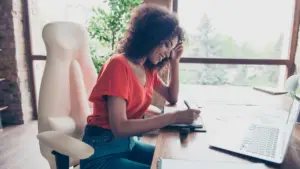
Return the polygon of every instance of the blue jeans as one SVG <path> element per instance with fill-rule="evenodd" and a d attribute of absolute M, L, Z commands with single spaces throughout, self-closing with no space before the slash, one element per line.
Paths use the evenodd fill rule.
<path fill-rule="evenodd" d="M 84 138 L 83 136 L 83 141 L 93 147 L 95 152 L 92 156 L 88 158 L 80 161 L 80 168 L 83 169 L 150 169 L 151 164 L 154 152 L 154 146 L 150 145 L 137 141 L 135 141 L 132 137 L 128 137 L 122 138 L 117 139 L 113 137 L 113 133 L 109 130 L 94 126 L 87 125 L 85 129 Z"/>

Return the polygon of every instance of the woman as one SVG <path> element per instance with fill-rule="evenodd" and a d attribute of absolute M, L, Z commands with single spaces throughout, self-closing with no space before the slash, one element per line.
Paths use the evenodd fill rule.
<path fill-rule="evenodd" d="M 150 167 L 154 151 L 153 146 L 134 141 L 133 136 L 140 135 L 163 127 L 175 123 L 191 123 L 198 118 L 200 111 L 191 109 L 167 114 L 159 115 L 149 118 L 143 119 L 144 114 L 151 102 L 153 91 L 155 90 L 169 102 L 174 105 L 177 101 L 179 84 L 178 79 L 178 74 L 179 60 L 183 51 L 183 31 L 179 26 L 177 18 L 166 9 L 153 5 L 149 5 L 143 4 L 136 9 L 132 15 L 130 23 L 124 39 L 119 46 L 119 54 L 113 56 L 105 63 L 100 71 L 97 82 L 91 94 L 90 99 L 94 105 L 94 113 L 88 117 L 88 124 L 85 129 L 83 141 L 90 145 L 95 149 L 95 153 L 89 158 L 81 161 L 81 169 L 118 169 L 122 168 L 135 169 L 146 169 Z M 171 80 L 169 85 L 164 84 L 157 74 L 157 71 L 163 67 L 169 61 L 171 70 Z"/>

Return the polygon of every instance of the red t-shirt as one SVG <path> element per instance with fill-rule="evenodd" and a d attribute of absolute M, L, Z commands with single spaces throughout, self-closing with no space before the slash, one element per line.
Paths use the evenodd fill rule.
<path fill-rule="evenodd" d="M 117 55 L 111 57 L 102 67 L 99 73 L 96 85 L 94 87 L 89 98 L 90 101 L 93 102 L 93 112 L 87 119 L 88 125 L 95 125 L 104 128 L 109 129 L 109 118 L 108 113 L 107 102 L 103 96 L 118 96 L 124 98 L 127 102 L 126 109 L 127 119 L 138 119 L 142 118 L 145 112 L 151 103 L 152 99 L 153 91 L 155 87 L 162 83 L 161 79 L 158 77 L 157 72 L 146 70 L 146 82 L 144 87 L 137 78 L 124 55 Z"/>

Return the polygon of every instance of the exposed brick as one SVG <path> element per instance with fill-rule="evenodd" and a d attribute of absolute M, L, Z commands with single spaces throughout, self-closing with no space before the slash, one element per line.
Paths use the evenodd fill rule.
<path fill-rule="evenodd" d="M 1 50 L 0 54 L 1 60 L 0 58 L 1 62 L 3 57 L 3 61 L 7 61 L 12 59 L 10 58 L 13 58 L 15 54 L 15 49 L 6 49 L 2 48 L 2 52 Z"/>
<path fill-rule="evenodd" d="M 9 13 L 8 12 L 4 12 L 3 15 L 3 17 L 8 17 L 9 15 Z"/>
<path fill-rule="evenodd" d="M 0 30 L 0 39 L 3 39 L 3 36 L 4 38 L 6 34 L 5 30 Z M 1 40 L 1 41 L 2 41 L 3 40 Z"/>
<path fill-rule="evenodd" d="M 1 112 L 2 119 L 3 125 L 10 125 L 21 124 L 25 123 L 31 119 L 32 115 L 31 98 L 31 94 L 29 89 L 28 80 L 28 66 L 26 62 L 25 47 L 25 43 L 23 35 L 23 25 L 22 6 L 24 1 L 20 0 L 6 0 L 0 4 L 0 72 L 0 78 L 5 78 L 5 81 L 0 82 L 0 106 L 3 105 L 8 106 L 7 110 Z"/>
<path fill-rule="evenodd" d="M 10 50 L 11 48 L 15 48 L 15 43 L 14 42 L 10 42 L 9 46 Z"/>
<path fill-rule="evenodd" d="M 7 28 L 7 24 L 1 24 L 0 26 L 0 30 L 5 30 Z"/>

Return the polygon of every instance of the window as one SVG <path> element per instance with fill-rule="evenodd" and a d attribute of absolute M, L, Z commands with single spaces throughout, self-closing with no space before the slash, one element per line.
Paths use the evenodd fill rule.
<path fill-rule="evenodd" d="M 293 25 L 295 0 L 221 0 L 178 0 L 178 4 L 177 11 L 180 22 L 187 34 L 188 42 L 187 41 L 184 57 L 211 58 L 229 58 L 264 59 L 288 59 Z"/>
<path fill-rule="evenodd" d="M 180 68 L 179 78 L 181 84 L 204 85 L 223 85 L 246 86 L 266 86 L 275 87 L 283 81 L 285 77 L 286 68 L 285 66 L 271 65 L 253 65 L 231 64 L 201 64 L 181 63 Z"/>
<path fill-rule="evenodd" d="M 40 87 L 42 79 L 42 77 L 45 67 L 46 62 L 43 60 L 34 60 L 33 63 L 34 73 L 35 89 L 36 96 L 36 100 L 39 100 L 39 95 Z"/>
<path fill-rule="evenodd" d="M 46 55 L 46 51 L 42 37 L 42 30 L 44 26 L 48 23 L 58 21 L 68 21 L 78 23 L 88 27 L 88 20 L 92 13 L 92 9 L 102 5 L 102 7 L 105 5 L 102 0 L 87 0 L 83 1 L 77 0 L 62 0 L 64 1 L 58 0 L 29 0 L 29 4 L 31 11 L 29 12 L 30 20 L 31 37 L 32 45 L 32 55 Z"/>
<path fill-rule="evenodd" d="M 296 48 L 299 25 L 299 0 L 247 0 L 243 1 L 237 0 L 174 0 L 173 9 L 177 13 L 181 25 L 185 30 L 187 39 L 180 69 L 180 83 L 186 84 L 231 85 L 249 86 L 256 85 L 277 86 L 282 85 L 287 76 L 292 75 L 294 70 L 294 60 Z"/>
<path fill-rule="evenodd" d="M 31 58 L 33 72 L 30 75 L 34 78 L 32 83 L 35 88 L 33 96 L 33 100 L 35 100 L 34 105 L 37 109 L 37 102 L 36 102 L 39 98 L 39 92 L 40 88 L 41 80 L 45 66 L 46 55 L 46 51 L 44 43 L 42 37 L 42 31 L 44 27 L 47 23 L 58 21 L 68 21 L 78 23 L 87 26 L 88 24 L 88 20 L 92 13 L 92 8 L 97 8 L 98 6 L 105 7 L 107 6 L 103 2 L 103 0 L 84 0 L 86 1 L 78 0 L 41 0 L 27 0 L 28 6 L 26 4 L 27 11 L 28 9 L 29 21 L 26 18 L 24 22 L 30 22 L 26 24 L 28 24 L 30 29 L 31 54 Z M 90 42 L 93 46 L 94 42 Z"/>

